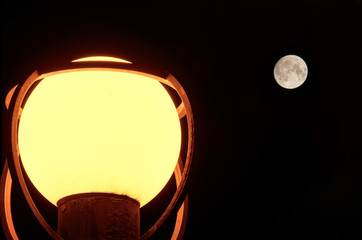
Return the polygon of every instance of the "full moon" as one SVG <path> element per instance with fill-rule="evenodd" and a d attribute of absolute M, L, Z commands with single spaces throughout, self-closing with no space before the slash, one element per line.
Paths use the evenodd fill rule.
<path fill-rule="evenodd" d="M 303 59 L 298 56 L 294 55 L 286 55 L 279 60 L 276 64 L 274 68 L 274 77 L 277 83 L 282 87 L 288 89 L 294 89 L 302 85 L 306 81 L 308 71 L 307 66 Z"/>

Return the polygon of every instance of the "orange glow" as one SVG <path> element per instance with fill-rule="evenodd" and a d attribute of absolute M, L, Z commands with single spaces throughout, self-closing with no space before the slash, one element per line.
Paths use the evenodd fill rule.
<path fill-rule="evenodd" d="M 72 194 L 90 192 L 104 192 L 120 194 L 125 194 L 139 201 L 142 207 L 158 194 L 170 178 L 175 168 L 179 156 L 181 141 L 181 131 L 179 119 L 175 106 L 167 92 L 159 82 L 150 76 L 140 75 L 133 72 L 98 70 L 79 70 L 63 72 L 45 77 L 34 90 L 27 102 L 21 116 L 18 135 L 20 153 L 25 170 L 36 187 L 48 200 L 54 204 L 61 198 Z"/>
<path fill-rule="evenodd" d="M 119 58 L 103 56 L 94 56 L 90 57 L 81 58 L 71 61 L 74 62 L 86 62 L 93 61 L 100 62 L 98 61 L 109 62 L 116 62 L 123 63 L 132 64 L 132 62 Z"/>

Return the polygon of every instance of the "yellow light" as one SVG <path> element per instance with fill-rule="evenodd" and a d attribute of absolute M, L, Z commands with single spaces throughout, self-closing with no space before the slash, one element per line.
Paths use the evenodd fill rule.
<path fill-rule="evenodd" d="M 94 61 L 107 62 L 116 62 L 123 63 L 132 64 L 132 62 L 119 58 L 104 56 L 93 56 L 89 57 L 86 57 L 77 59 L 72 61 L 73 62 L 90 62 Z"/>
<path fill-rule="evenodd" d="M 175 106 L 164 87 L 155 78 L 130 72 L 99 70 L 82 70 L 65 72 L 45 77 L 32 92 L 23 110 L 19 125 L 19 149 L 24 167 L 29 177 L 35 186 L 48 200 L 54 204 L 61 198 L 72 194 L 90 192 L 103 192 L 127 195 L 139 201 L 142 206 L 154 198 L 165 185 L 171 176 L 178 160 L 181 142 L 181 132 L 179 119 Z"/>

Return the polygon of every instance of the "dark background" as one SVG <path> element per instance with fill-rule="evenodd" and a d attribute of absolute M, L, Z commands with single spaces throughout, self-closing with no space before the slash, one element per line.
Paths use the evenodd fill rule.
<path fill-rule="evenodd" d="M 1 92 L 3 101 L 7 92 L 19 82 L 24 81 L 34 70 L 60 65 L 69 59 L 92 55 L 108 55 L 124 58 L 143 65 L 151 71 L 157 68 L 175 75 L 187 92 L 194 112 L 196 131 L 196 140 L 189 192 L 189 216 L 184 239 L 278 239 L 285 237 L 292 239 L 362 239 L 362 196 L 361 192 L 362 158 L 362 92 L 362 1 L 219 1 L 133 1 L 70 3 L 50 1 L 10 1 L 2 3 Z M 308 65 L 308 78 L 302 86 L 294 90 L 287 90 L 278 86 L 273 77 L 273 68 L 278 59 L 287 54 L 300 55 Z M 32 214 L 19 189 L 15 184 L 12 197 L 14 219 L 20 239 L 50 239 Z M 144 210 L 143 231 L 152 223 L 164 207 L 173 192 L 166 190 Z M 51 226 L 56 226 L 56 210 L 40 197 L 35 197 Z M 170 239 L 175 214 L 152 239 Z M 2 103 L 2 115 L 7 113 Z M 171 181 L 167 189 L 173 189 Z"/>

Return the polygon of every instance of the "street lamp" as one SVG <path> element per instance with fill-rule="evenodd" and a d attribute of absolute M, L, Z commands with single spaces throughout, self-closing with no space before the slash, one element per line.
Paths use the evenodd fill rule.
<path fill-rule="evenodd" d="M 181 201 L 192 158 L 194 136 L 193 117 L 189 101 L 183 88 L 170 73 L 166 78 L 143 72 L 129 61 L 115 57 L 94 56 L 73 60 L 67 68 L 40 74 L 36 71 L 21 85 L 11 90 L 6 100 L 9 115 L 11 148 L 2 177 L 1 195 L 3 227 L 9 239 L 17 239 L 12 222 L 10 205 L 11 177 L 17 178 L 28 203 L 34 214 L 42 225 L 54 239 L 147 239 L 165 220 L 175 206 Z M 140 237 L 140 214 L 139 209 L 151 200 L 160 192 L 172 175 L 174 171 L 178 188 L 171 202 L 161 217 L 152 228 Z M 24 177 L 23 168 L 38 191 L 53 204 L 58 206 L 58 231 L 54 231 L 43 218 L 29 193 Z M 187 199 L 178 214 L 173 239 L 182 236 L 187 209 Z M 180 158 L 181 138 L 181 130 L 180 121 L 186 117 L 187 127 L 187 152 L 184 160 Z M 180 104 L 176 107 L 168 91 L 175 91 L 180 99 Z"/>

